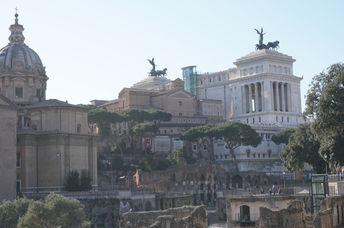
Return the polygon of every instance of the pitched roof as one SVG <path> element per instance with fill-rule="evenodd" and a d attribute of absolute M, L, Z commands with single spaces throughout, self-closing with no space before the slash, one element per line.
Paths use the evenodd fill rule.
<path fill-rule="evenodd" d="M 26 108 L 31 109 L 37 108 L 52 107 L 64 107 L 75 108 L 84 109 L 88 109 L 88 108 L 76 105 L 70 104 L 68 102 L 64 102 L 56 99 L 50 99 L 48 100 L 47 100 L 31 105 Z"/>

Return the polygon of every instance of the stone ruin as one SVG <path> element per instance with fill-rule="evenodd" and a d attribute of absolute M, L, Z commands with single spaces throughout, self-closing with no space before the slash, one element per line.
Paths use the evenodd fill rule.
<path fill-rule="evenodd" d="M 206 208 L 203 204 L 202 206 L 185 206 L 177 208 L 170 208 L 166 210 L 153 211 L 135 212 L 130 212 L 126 213 L 121 216 L 119 224 L 119 228 L 163 228 L 167 227 L 174 228 L 208 228 L 208 217 Z"/>

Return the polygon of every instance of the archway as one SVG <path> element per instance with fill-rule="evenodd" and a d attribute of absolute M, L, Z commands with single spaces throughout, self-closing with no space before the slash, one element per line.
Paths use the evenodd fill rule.
<path fill-rule="evenodd" d="M 237 175 L 235 175 L 232 179 L 232 187 L 235 188 L 242 188 L 243 184 L 243 181 L 241 176 Z"/>
<path fill-rule="evenodd" d="M 241 207 L 240 205 L 240 222 L 249 222 L 250 220 L 250 207 L 246 205 L 242 205 Z"/>

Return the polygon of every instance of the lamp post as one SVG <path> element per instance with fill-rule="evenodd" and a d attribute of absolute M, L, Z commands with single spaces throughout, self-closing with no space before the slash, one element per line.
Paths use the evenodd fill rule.
<path fill-rule="evenodd" d="M 283 178 L 284 190 L 285 188 L 285 174 L 287 173 L 283 172 Z"/>

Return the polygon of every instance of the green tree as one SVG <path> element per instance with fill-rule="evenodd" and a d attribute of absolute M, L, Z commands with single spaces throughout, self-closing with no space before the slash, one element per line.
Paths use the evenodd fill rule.
<path fill-rule="evenodd" d="M 92 180 L 89 174 L 86 170 L 84 170 L 81 172 L 80 181 L 80 185 L 79 189 L 82 191 L 84 191 L 91 190 L 92 188 Z"/>
<path fill-rule="evenodd" d="M 111 135 L 110 128 L 111 130 L 110 124 L 124 121 L 124 117 L 118 113 L 113 112 L 109 112 L 104 109 L 91 109 L 88 113 L 88 122 L 93 124 L 94 123 L 98 124 L 99 133 L 102 139 L 104 139 L 110 136 Z"/>
<path fill-rule="evenodd" d="M 108 144 L 112 144 L 121 151 L 121 155 L 123 156 L 125 148 L 125 144 L 129 145 L 135 149 L 135 145 L 138 145 L 134 141 L 136 137 L 142 137 L 143 134 L 149 132 L 155 134 L 159 128 L 159 123 L 162 121 L 167 121 L 171 120 L 172 116 L 171 114 L 158 110 L 150 110 L 130 109 L 122 111 L 118 113 L 114 112 L 110 112 L 104 109 L 94 109 L 89 111 L 88 118 L 89 123 L 96 123 L 99 129 L 100 135 L 103 141 L 107 140 Z M 124 122 L 127 124 L 129 131 L 123 131 L 120 133 L 116 131 L 111 132 L 111 124 L 122 123 Z M 139 139 L 139 144 L 141 148 L 141 142 Z"/>
<path fill-rule="evenodd" d="M 236 171 L 239 171 L 237 160 L 236 161 L 235 149 L 241 146 L 251 146 L 255 147 L 259 145 L 262 139 L 255 130 L 250 127 L 249 125 L 238 122 L 227 122 L 229 123 L 214 126 L 210 134 L 218 139 L 222 138 L 226 144 L 226 148 L 230 150 L 229 151 L 233 159 Z"/>
<path fill-rule="evenodd" d="M 320 143 L 317 140 L 309 124 L 304 124 L 297 128 L 294 133 L 290 137 L 288 143 L 281 153 L 281 159 L 283 160 L 284 164 L 289 171 L 298 171 L 303 169 L 305 163 L 310 164 L 317 173 L 323 173 L 325 170 L 325 161 L 319 154 Z"/>
<path fill-rule="evenodd" d="M 226 144 L 226 148 L 229 149 L 231 156 L 232 156 L 236 171 L 239 171 L 235 153 L 235 149 L 241 146 L 250 146 L 257 147 L 261 141 L 261 137 L 257 134 L 255 130 L 248 125 L 242 123 L 236 122 L 229 122 L 224 124 L 212 126 L 208 125 L 197 127 L 192 128 L 187 131 L 183 134 L 182 139 L 191 141 L 198 138 L 202 138 L 207 137 L 210 139 L 216 138 L 217 139 L 223 139 Z M 212 144 L 209 146 L 212 147 Z"/>
<path fill-rule="evenodd" d="M 26 198 L 20 198 L 14 201 L 15 202 L 7 201 L 3 202 L 0 206 L 0 227 L 12 228 L 16 228 L 19 218 L 25 215 L 26 211 L 29 206 L 33 201 Z"/>
<path fill-rule="evenodd" d="M 273 135 L 271 139 L 275 144 L 279 144 L 283 143 L 284 144 L 288 144 L 288 141 L 290 137 L 296 130 L 295 128 L 288 128 L 286 129 L 285 129 Z"/>
<path fill-rule="evenodd" d="M 91 227 L 89 222 L 86 221 L 85 214 L 83 209 L 83 205 L 77 200 L 72 198 L 67 198 L 61 195 L 51 193 L 45 198 L 44 202 L 36 201 L 31 202 L 24 216 L 20 217 L 17 227 L 20 228 L 29 228 L 33 227 L 37 228 L 58 227 L 68 227 L 72 228 L 87 227 Z"/>
<path fill-rule="evenodd" d="M 79 172 L 74 170 L 70 172 L 69 172 L 67 176 L 65 187 L 67 191 L 79 191 L 80 189 L 80 185 Z"/>
<path fill-rule="evenodd" d="M 159 129 L 159 127 L 155 124 L 150 122 L 146 122 L 144 123 L 140 123 L 136 125 L 132 128 L 132 133 L 135 135 L 143 135 L 148 133 L 152 134 L 156 134 L 156 133 Z"/>
<path fill-rule="evenodd" d="M 82 170 L 81 175 L 80 175 L 78 171 L 74 170 L 70 172 L 69 172 L 66 180 L 65 187 L 67 191 L 86 191 L 92 189 L 92 180 L 89 174 L 86 170 Z"/>
<path fill-rule="evenodd" d="M 204 126 L 199 126 L 191 128 L 184 132 L 184 133 L 181 137 L 182 140 L 186 140 L 188 143 L 188 151 L 192 151 L 191 144 L 191 142 L 196 142 L 199 153 L 200 153 L 199 147 L 200 148 L 204 147 L 204 145 L 207 145 L 207 149 L 209 150 L 211 160 L 214 160 L 213 141 L 213 134 L 212 129 L 213 131 L 213 126 L 211 125 L 202 125 Z M 191 154 L 185 154 L 185 160 L 189 157 L 191 157 L 187 155 L 193 155 Z M 199 157 L 201 157 L 201 154 L 199 154 Z"/>
<path fill-rule="evenodd" d="M 306 108 L 304 113 L 304 117 L 308 117 L 313 119 L 311 126 L 317 139 L 320 143 L 319 153 L 329 164 L 330 167 L 333 172 L 338 171 L 339 167 L 344 165 L 344 155 L 343 151 L 344 145 L 344 64 L 339 63 L 330 66 L 327 71 L 313 77 L 310 89 L 307 94 L 306 103 Z"/>

